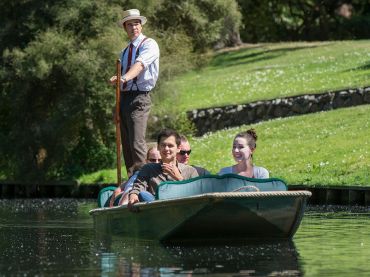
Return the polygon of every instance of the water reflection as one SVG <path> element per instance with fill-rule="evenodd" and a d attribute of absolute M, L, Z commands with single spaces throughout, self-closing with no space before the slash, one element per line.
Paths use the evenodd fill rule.
<path fill-rule="evenodd" d="M 149 241 L 124 241 L 120 237 L 97 238 L 88 211 L 97 205 L 94 201 L 87 201 L 68 199 L 36 199 L 34 200 L 0 200 L 0 276 L 36 276 L 72 275 L 81 276 L 190 276 L 197 275 L 220 276 L 362 276 L 370 276 L 369 256 L 370 252 L 370 207 L 365 207 L 358 212 L 345 208 L 341 210 L 318 207 L 309 208 L 292 242 L 233 244 L 178 246 L 163 245 Z"/>
<path fill-rule="evenodd" d="M 146 241 L 137 241 L 123 242 L 117 238 L 112 240 L 107 239 L 98 246 L 102 252 L 100 254 L 101 259 L 102 275 L 107 276 L 106 274 L 114 272 L 119 273 L 121 277 L 129 273 L 133 276 L 154 276 L 156 272 L 163 276 L 177 275 L 186 276 L 191 276 L 195 274 L 216 274 L 220 276 L 256 276 L 276 275 L 283 274 L 286 276 L 300 276 L 301 272 L 298 260 L 298 253 L 293 242 L 257 243 L 241 245 L 218 245 L 196 246 L 165 246 L 158 243 Z"/>
<path fill-rule="evenodd" d="M 300 258 L 303 270 L 305 276 L 370 276 L 370 267 L 369 263 L 370 249 L 370 207 L 328 207 L 324 210 L 323 207 L 313 207 L 308 213 L 294 239 L 298 250 L 300 254 Z"/>

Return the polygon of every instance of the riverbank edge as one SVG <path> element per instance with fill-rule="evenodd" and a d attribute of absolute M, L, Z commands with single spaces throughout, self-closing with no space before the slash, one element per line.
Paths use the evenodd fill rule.
<path fill-rule="evenodd" d="M 110 186 L 116 186 L 116 184 L 80 184 L 76 183 L 33 184 L 25 183 L 0 183 L 0 199 L 29 198 L 80 198 L 97 199 L 98 194 L 101 189 Z M 288 185 L 288 190 L 306 190 L 311 192 L 312 196 L 308 201 L 308 205 L 347 205 L 370 206 L 370 187 L 344 186 L 322 186 Z"/>

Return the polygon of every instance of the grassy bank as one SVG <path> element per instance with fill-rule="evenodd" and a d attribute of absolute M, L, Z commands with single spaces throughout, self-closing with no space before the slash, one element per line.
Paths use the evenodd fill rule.
<path fill-rule="evenodd" d="M 196 138 L 191 141 L 193 151 L 191 155 L 193 164 L 204 166 L 213 173 L 217 173 L 220 168 L 233 164 L 231 153 L 231 146 L 234 135 L 240 131 L 252 127 L 256 129 L 259 136 L 258 147 L 254 157 L 255 164 L 266 167 L 270 172 L 272 177 L 284 178 L 289 184 L 322 185 L 336 186 L 347 185 L 370 186 L 370 143 L 368 136 L 370 125 L 370 105 L 367 105 L 301 116 L 268 121 L 249 126 L 243 126 L 206 135 L 200 138 Z M 97 172 L 91 175 L 84 176 L 79 180 L 84 183 L 105 182 L 115 182 L 115 169 Z"/>
<path fill-rule="evenodd" d="M 256 165 L 264 166 L 270 170 L 272 176 L 283 178 L 290 184 L 325 185 L 355 185 L 370 186 L 370 143 L 368 136 L 370 125 L 370 105 L 363 106 L 282 119 L 274 120 L 251 126 L 243 126 L 210 134 L 194 141 L 194 151 L 193 162 L 204 165 L 214 172 L 222 167 L 232 164 L 231 149 L 232 140 L 235 134 L 250 127 L 255 127 L 259 136 L 258 147 L 254 159 Z"/>
<path fill-rule="evenodd" d="M 362 41 L 321 42 L 311 43 L 287 43 L 252 45 L 236 50 L 216 54 L 209 65 L 201 70 L 190 72 L 164 84 L 163 90 L 168 92 L 167 99 L 161 98 L 156 104 L 155 110 L 165 110 L 176 103 L 179 112 L 199 108 L 210 107 L 249 102 L 261 100 L 310 93 L 325 92 L 342 88 L 359 87 L 370 85 L 369 79 L 370 71 L 370 40 Z"/>

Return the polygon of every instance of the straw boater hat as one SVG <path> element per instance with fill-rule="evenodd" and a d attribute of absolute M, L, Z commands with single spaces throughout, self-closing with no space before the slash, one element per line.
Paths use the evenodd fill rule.
<path fill-rule="evenodd" d="M 122 27 L 123 27 L 123 25 L 126 21 L 134 19 L 138 19 L 141 21 L 141 25 L 143 25 L 145 24 L 147 20 L 146 17 L 140 15 L 140 11 L 137 9 L 131 9 L 123 11 L 123 20 L 122 18 L 119 22 L 119 26 Z"/>

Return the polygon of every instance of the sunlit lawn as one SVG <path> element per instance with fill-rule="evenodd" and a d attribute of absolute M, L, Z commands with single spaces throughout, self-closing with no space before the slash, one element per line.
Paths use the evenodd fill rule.
<path fill-rule="evenodd" d="M 273 177 L 279 177 L 284 179 L 290 184 L 327 185 L 359 185 L 370 186 L 370 141 L 368 137 L 370 128 L 370 105 L 282 119 L 262 123 L 253 126 L 257 131 L 259 138 L 254 159 L 255 164 L 266 167 Z M 231 147 L 233 136 L 241 130 L 245 130 L 251 126 L 244 126 L 222 131 L 194 140 L 193 145 L 194 150 L 193 163 L 204 165 L 214 173 L 220 168 L 232 164 Z"/>
<path fill-rule="evenodd" d="M 253 125 L 224 130 L 206 135 L 192 140 L 192 164 L 203 166 L 213 173 L 217 173 L 220 168 L 233 164 L 231 153 L 231 146 L 234 135 L 240 131 L 253 127 L 257 130 L 258 136 L 257 149 L 254 156 L 254 163 L 267 168 L 270 172 L 272 177 L 278 177 L 286 180 L 288 184 L 325 185 L 355 185 L 370 186 L 370 142 L 369 138 L 370 122 L 370 105 L 367 105 L 301 116 L 268 121 Z M 115 182 L 115 169 L 104 171 L 82 177 L 80 181 L 85 183 L 104 182 Z"/>
<path fill-rule="evenodd" d="M 171 92 L 172 97 L 156 102 L 156 109 L 161 110 L 175 103 L 180 111 L 185 111 L 197 108 L 220 106 L 228 104 L 245 103 L 260 100 L 310 93 L 314 93 L 352 87 L 358 87 L 370 85 L 370 39 L 361 41 L 320 42 L 312 43 L 286 43 L 253 45 L 237 50 L 217 54 L 212 60 L 210 65 L 199 71 L 193 71 L 176 78 L 169 82 L 163 84 L 163 89 Z"/>

